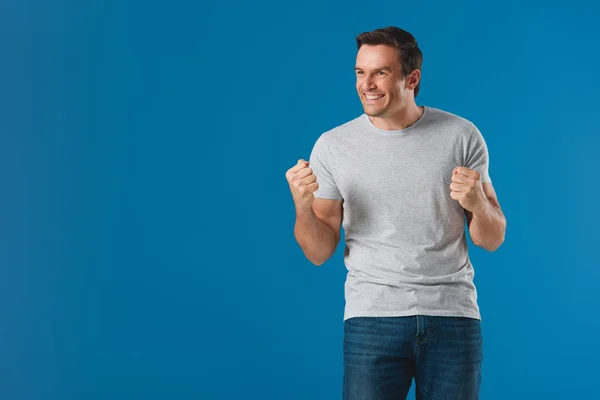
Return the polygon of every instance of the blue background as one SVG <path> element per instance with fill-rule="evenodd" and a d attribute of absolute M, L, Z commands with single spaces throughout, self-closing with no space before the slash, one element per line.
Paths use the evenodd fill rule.
<path fill-rule="evenodd" d="M 481 399 L 554 399 L 599 398 L 599 356 L 598 165 L 599 30 L 593 2 L 401 2 L 309 1 L 300 3 L 275 2 L 9 1 L 0 2 L 0 179 L 0 399 L 341 399 L 343 357 L 343 245 L 325 265 L 316 268 L 304 257 L 293 236 L 294 208 L 284 173 L 300 158 L 307 159 L 317 136 L 363 112 L 354 87 L 355 35 L 393 24 L 414 33 L 425 55 L 419 104 L 442 108 L 471 120 L 481 129 L 490 150 L 490 174 L 509 224 L 504 245 L 493 254 L 470 245 L 483 322 L 484 351 Z"/>

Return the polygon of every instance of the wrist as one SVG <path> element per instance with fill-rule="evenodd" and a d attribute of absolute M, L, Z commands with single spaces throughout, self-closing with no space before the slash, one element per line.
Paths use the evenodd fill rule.
<path fill-rule="evenodd" d="M 295 206 L 296 214 L 299 216 L 308 215 L 314 212 L 312 207 L 312 203 L 296 203 Z"/>
<path fill-rule="evenodd" d="M 482 216 L 488 214 L 490 209 L 490 205 L 486 198 L 483 200 L 479 202 L 479 206 L 471 211 L 474 217 L 477 216 L 477 217 Z"/>

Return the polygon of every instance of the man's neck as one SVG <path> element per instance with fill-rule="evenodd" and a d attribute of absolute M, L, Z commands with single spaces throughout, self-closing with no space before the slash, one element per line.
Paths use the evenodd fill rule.
<path fill-rule="evenodd" d="M 374 126 L 380 129 L 389 130 L 399 130 L 407 128 L 419 120 L 424 111 L 424 108 L 413 103 L 412 105 L 397 111 L 393 116 L 387 117 L 369 117 Z"/>

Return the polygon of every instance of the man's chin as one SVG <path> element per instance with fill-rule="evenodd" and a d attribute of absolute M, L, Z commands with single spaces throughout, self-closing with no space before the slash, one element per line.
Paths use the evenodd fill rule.
<path fill-rule="evenodd" d="M 387 109 L 386 105 L 384 104 L 379 105 L 375 108 L 374 105 L 368 105 L 363 103 L 363 109 L 365 114 L 372 117 L 378 117 L 382 116 L 386 113 Z"/>
<path fill-rule="evenodd" d="M 374 110 L 367 107 L 363 107 L 364 111 L 365 114 L 371 117 L 379 117 L 384 115 L 385 114 L 385 110 L 383 109 Z"/>

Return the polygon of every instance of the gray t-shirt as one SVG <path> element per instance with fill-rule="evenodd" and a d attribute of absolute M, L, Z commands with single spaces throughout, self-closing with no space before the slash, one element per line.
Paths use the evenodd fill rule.
<path fill-rule="evenodd" d="M 411 315 L 460 316 L 481 319 L 474 282 L 474 270 L 469 258 L 466 238 L 464 210 L 458 201 L 450 197 L 451 176 L 455 166 L 464 166 L 480 172 L 482 182 L 491 182 L 488 170 L 488 150 L 482 134 L 472 122 L 443 110 L 425 106 L 421 119 L 403 130 L 385 130 L 377 128 L 365 114 L 324 133 L 317 139 L 310 156 L 310 165 L 320 185 L 314 197 L 328 199 L 343 199 L 343 225 L 346 246 L 343 258 L 347 269 L 344 320 L 358 316 L 407 316 Z"/>

